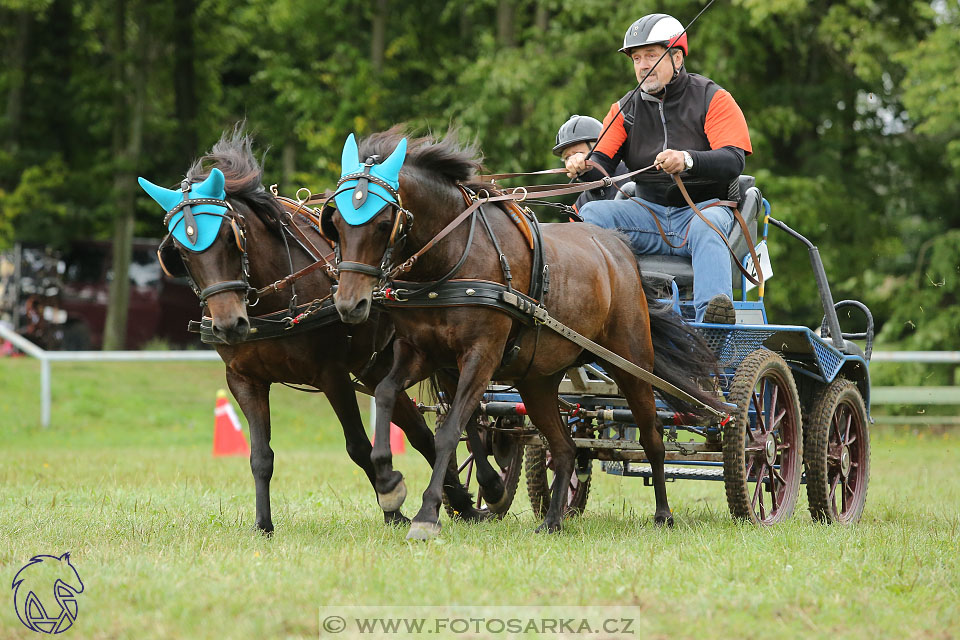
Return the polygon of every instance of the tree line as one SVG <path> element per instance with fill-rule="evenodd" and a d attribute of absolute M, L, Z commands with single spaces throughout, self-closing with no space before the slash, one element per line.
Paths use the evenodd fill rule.
<path fill-rule="evenodd" d="M 611 104 L 636 85 L 629 61 L 617 52 L 627 25 L 645 13 L 667 11 L 686 24 L 706 3 L 591 0 L 396 0 L 301 2 L 297 0 L 0 0 L 0 93 L 0 247 L 18 240 L 64 243 L 73 238 L 113 238 L 115 257 L 109 344 L 120 344 L 130 238 L 161 236 L 159 211 L 135 187 L 137 174 L 167 185 L 177 183 L 191 162 L 238 120 L 245 120 L 265 154 L 266 180 L 289 194 L 302 185 L 321 192 L 338 177 L 339 152 L 347 133 L 367 134 L 404 121 L 415 132 L 458 130 L 458 136 L 478 141 L 491 171 L 535 170 L 559 165 L 551 150 L 557 128 L 574 112 L 602 118 Z M 960 4 L 955 0 L 718 0 L 691 29 L 688 70 L 709 76 L 733 94 L 746 115 L 755 151 L 746 164 L 778 217 L 819 244 L 836 298 L 858 298 L 875 310 L 885 343 L 920 349 L 954 348 L 960 325 L 956 309 L 960 283 L 960 187 Z M 771 240 L 775 274 L 767 289 L 768 310 L 773 321 L 817 326 L 821 313 L 805 249 L 781 235 Z"/>

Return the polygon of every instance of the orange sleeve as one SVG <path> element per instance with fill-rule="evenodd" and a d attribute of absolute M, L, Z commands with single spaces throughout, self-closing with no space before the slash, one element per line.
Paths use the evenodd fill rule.
<path fill-rule="evenodd" d="M 709 105 L 705 119 L 704 129 L 709 141 L 711 149 L 717 149 L 727 146 L 733 146 L 742 149 L 748 155 L 752 153 L 752 149 L 747 124 L 740 108 L 730 93 L 720 88 L 714 95 Z"/>
<path fill-rule="evenodd" d="M 624 127 L 624 118 L 617 101 L 611 107 L 603 122 L 602 136 L 594 149 L 612 159 L 613 159 L 627 138 L 627 133 Z"/>

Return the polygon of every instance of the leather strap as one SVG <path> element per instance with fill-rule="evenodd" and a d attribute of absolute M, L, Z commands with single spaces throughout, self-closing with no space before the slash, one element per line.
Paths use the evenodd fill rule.
<path fill-rule="evenodd" d="M 503 302 L 519 309 L 532 317 L 536 323 L 542 324 L 560 335 L 629 374 L 634 376 L 669 394 L 708 411 L 721 420 L 728 418 L 726 414 L 711 407 L 667 381 L 646 370 L 587 338 L 553 318 L 543 306 L 536 306 L 512 293 L 505 291 L 501 296 Z"/>
<path fill-rule="evenodd" d="M 368 264 L 349 261 L 342 261 L 338 263 L 337 269 L 341 272 L 349 272 L 351 271 L 373 276 L 378 278 L 381 277 L 382 273 L 381 269 Z"/>
<path fill-rule="evenodd" d="M 509 200 L 520 202 L 526 199 L 528 192 L 536 189 L 540 197 L 549 197 L 577 193 L 623 181 L 637 174 L 651 169 L 655 165 L 651 165 L 626 174 L 614 177 L 605 176 L 603 179 L 586 183 L 543 185 L 539 187 L 520 187 L 513 189 L 508 193 L 502 193 L 480 197 L 449 223 L 422 247 L 402 264 L 392 269 L 388 276 L 393 278 L 412 269 L 419 258 L 447 236 L 479 207 L 488 202 L 497 202 Z M 599 165 L 592 161 L 587 162 L 592 166 L 602 169 Z"/>
<path fill-rule="evenodd" d="M 216 294 L 227 291 L 248 291 L 250 288 L 247 282 L 239 280 L 233 281 L 223 281 L 209 286 L 199 292 L 198 296 L 202 304 L 210 297 Z"/>
<path fill-rule="evenodd" d="M 492 181 L 500 179 L 506 179 L 516 177 L 566 173 L 566 168 L 556 168 L 552 169 L 530 172 L 501 173 L 493 174 L 485 174 L 477 177 L 481 181 Z"/>
<path fill-rule="evenodd" d="M 700 219 L 718 234 L 726 245 L 739 269 L 749 282 L 758 286 L 763 286 L 764 278 L 758 257 L 755 251 L 753 240 L 742 216 L 736 207 L 732 208 L 733 214 L 747 241 L 750 255 L 758 274 L 757 278 L 753 277 L 741 264 L 725 234 L 709 221 L 697 207 L 690 197 L 678 174 L 673 174 L 673 178 L 686 202 Z"/>
<path fill-rule="evenodd" d="M 307 275 L 320 268 L 325 268 L 327 274 L 336 282 L 336 279 L 330 269 L 332 268 L 328 262 L 317 261 L 310 264 L 304 268 L 256 291 L 258 297 L 267 293 L 279 292 L 297 280 Z"/>

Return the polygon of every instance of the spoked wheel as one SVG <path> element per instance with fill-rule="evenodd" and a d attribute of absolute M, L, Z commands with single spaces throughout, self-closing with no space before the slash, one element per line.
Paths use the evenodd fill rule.
<path fill-rule="evenodd" d="M 731 421 L 725 426 L 723 436 L 724 480 L 729 509 L 734 517 L 763 525 L 775 524 L 790 517 L 796 505 L 801 474 L 801 451 L 802 445 L 801 412 L 798 394 L 790 368 L 780 355 L 765 349 L 758 349 L 746 357 L 735 373 L 728 401 L 737 407 Z"/>
<path fill-rule="evenodd" d="M 817 396 L 806 426 L 804 457 L 807 473 L 807 492 L 810 511 L 813 518 L 822 522 L 848 524 L 857 522 L 861 517 L 865 504 L 869 478 L 870 448 L 867 412 L 861 395 L 856 385 L 848 380 L 836 379 Z"/>
<path fill-rule="evenodd" d="M 523 461 L 523 448 L 519 436 L 496 429 L 518 426 L 507 422 L 507 419 L 501 418 L 496 421 L 494 429 L 487 424 L 480 424 L 480 435 L 493 466 L 499 473 L 504 489 L 503 497 L 497 502 L 489 505 L 484 497 L 475 477 L 475 458 L 465 435 L 460 442 L 467 442 L 467 456 L 462 462 L 456 463 L 459 477 L 462 483 L 476 496 L 475 507 L 483 516 L 502 517 L 509 511 L 516 494 Z M 457 514 L 444 496 L 444 506 L 449 516 L 453 517 Z"/>
<path fill-rule="evenodd" d="M 544 518 L 549 506 L 551 497 L 551 490 L 554 478 L 553 467 L 553 460 L 548 448 L 540 445 L 530 445 L 526 447 L 525 462 L 525 468 L 527 491 L 536 518 Z M 592 459 L 586 463 L 587 478 L 583 481 L 579 479 L 576 466 L 571 478 L 566 494 L 566 501 L 563 508 L 563 517 L 581 514 L 585 508 L 589 494 L 592 475 Z"/>

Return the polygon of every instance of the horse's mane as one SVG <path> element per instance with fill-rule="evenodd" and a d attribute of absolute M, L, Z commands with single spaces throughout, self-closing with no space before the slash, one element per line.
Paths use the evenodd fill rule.
<path fill-rule="evenodd" d="M 186 177 L 193 182 L 205 179 L 213 168 L 218 168 L 223 172 L 225 179 L 225 190 L 228 196 L 241 200 L 253 211 L 259 215 L 267 214 L 268 228 L 280 223 L 282 211 L 273 196 L 266 191 L 262 184 L 263 171 L 252 150 L 253 138 L 244 129 L 244 122 L 239 122 L 231 132 L 225 131 L 209 152 L 195 161 L 187 172 Z"/>
<path fill-rule="evenodd" d="M 431 134 L 421 137 L 410 137 L 403 125 L 396 125 L 388 130 L 372 134 L 359 141 L 358 148 L 361 160 L 372 155 L 379 155 L 382 162 L 390 155 L 403 137 L 408 137 L 408 144 L 405 165 L 434 174 L 452 183 L 475 181 L 477 175 L 481 170 L 483 158 L 476 144 L 460 142 L 457 128 L 451 128 L 440 138 Z"/>

